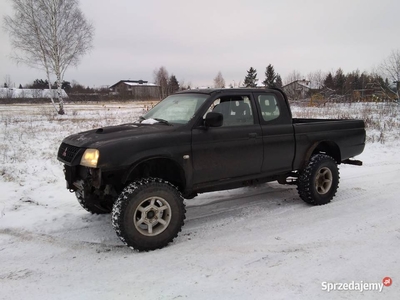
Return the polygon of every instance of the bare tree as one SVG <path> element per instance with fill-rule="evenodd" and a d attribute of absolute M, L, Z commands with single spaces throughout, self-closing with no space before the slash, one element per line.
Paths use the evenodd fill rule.
<path fill-rule="evenodd" d="M 398 100 L 400 97 L 399 92 L 400 94 L 400 50 L 393 50 L 391 54 L 383 61 L 380 67 L 381 70 L 383 74 L 389 78 L 392 82 L 396 84 L 396 92 Z"/>
<path fill-rule="evenodd" d="M 13 88 L 14 84 L 13 82 L 12 84 L 11 78 L 9 74 L 7 74 L 6 76 L 5 74 L 4 81 L 4 87 L 11 88 Z"/>
<path fill-rule="evenodd" d="M 214 87 L 217 88 L 225 88 L 225 81 L 223 77 L 221 72 L 219 71 L 217 75 L 214 79 Z"/>
<path fill-rule="evenodd" d="M 153 73 L 155 83 L 160 86 L 160 94 L 162 99 L 168 96 L 168 81 L 169 77 L 167 69 L 163 66 L 158 69 L 154 70 L 154 75 Z"/>
<path fill-rule="evenodd" d="M 11 0 L 14 11 L 14 16 L 4 16 L 4 27 L 9 34 L 12 45 L 15 50 L 13 57 L 18 63 L 24 63 L 31 67 L 45 70 L 50 90 L 51 84 L 50 76 L 54 74 L 56 78 L 57 88 L 57 94 L 59 106 L 58 113 L 64 115 L 64 106 L 61 88 L 65 72 L 69 66 L 74 66 L 78 65 L 80 58 L 89 51 L 92 45 L 94 30 L 93 26 L 87 21 L 78 6 L 78 0 Z M 55 106 L 53 98 L 51 98 L 53 105 Z"/>
<path fill-rule="evenodd" d="M 297 80 L 301 80 L 304 79 L 300 72 L 299 72 L 295 70 L 290 73 L 290 74 L 286 76 L 283 84 L 286 85 L 293 82 Z"/>
<path fill-rule="evenodd" d="M 320 70 L 317 71 L 309 73 L 307 77 L 310 82 L 310 84 L 311 88 L 316 89 L 322 89 L 324 86 L 324 81 L 327 75 L 323 72 Z"/>
<path fill-rule="evenodd" d="M 7 99 L 11 99 L 13 95 L 13 91 L 14 83 L 12 83 L 11 78 L 9 74 L 6 74 L 4 78 L 4 88 L 6 88 L 5 93 Z"/>
<path fill-rule="evenodd" d="M 180 88 L 181 92 L 182 90 L 186 90 L 191 89 L 191 82 L 186 83 L 184 79 L 182 79 L 179 83 Z"/>

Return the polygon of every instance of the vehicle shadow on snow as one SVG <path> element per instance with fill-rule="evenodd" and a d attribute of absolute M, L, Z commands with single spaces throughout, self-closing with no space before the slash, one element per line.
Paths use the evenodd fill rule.
<path fill-rule="evenodd" d="M 261 211 L 267 214 L 283 213 L 286 211 L 295 209 L 306 204 L 298 197 L 295 187 L 291 186 L 284 186 L 274 183 L 269 183 L 260 185 L 225 191 L 214 192 L 202 194 L 191 200 L 185 200 L 187 210 L 185 224 L 181 232 L 173 244 L 185 243 L 189 236 L 193 237 L 197 231 L 212 230 L 213 227 L 222 224 L 230 223 L 234 220 L 249 217 L 253 214 L 257 214 Z M 117 236 L 112 226 L 110 215 L 92 215 L 85 212 L 80 212 L 82 213 L 70 215 L 68 219 L 64 221 L 63 228 L 48 234 L 57 242 L 63 244 L 68 244 L 74 247 L 93 248 L 99 253 L 123 249 L 124 253 L 131 250 L 124 245 Z"/>
<path fill-rule="evenodd" d="M 200 195 L 192 200 L 186 200 L 186 204 L 187 212 L 184 230 L 189 231 L 194 228 L 198 228 L 204 225 L 208 226 L 213 222 L 218 222 L 222 219 L 227 218 L 239 218 L 245 216 L 249 216 L 263 211 L 267 214 L 274 213 L 281 213 L 286 210 L 290 210 L 299 205 L 307 205 L 299 198 L 295 186 L 283 186 L 276 183 L 268 183 L 255 186 L 242 188 L 220 192 L 213 192 Z"/>

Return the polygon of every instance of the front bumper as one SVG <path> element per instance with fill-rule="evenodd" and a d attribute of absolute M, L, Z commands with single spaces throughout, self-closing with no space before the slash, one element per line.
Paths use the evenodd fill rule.
<path fill-rule="evenodd" d="M 102 174 L 100 168 L 91 168 L 80 166 L 72 166 L 64 165 L 64 172 L 67 188 L 67 189 L 75 191 L 77 190 L 81 190 L 87 187 L 93 187 L 99 189 L 101 185 Z"/>

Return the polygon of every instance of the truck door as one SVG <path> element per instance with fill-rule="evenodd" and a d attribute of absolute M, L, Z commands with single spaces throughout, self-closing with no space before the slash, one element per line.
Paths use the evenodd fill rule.
<path fill-rule="evenodd" d="M 241 95 L 224 95 L 214 100 L 207 112 L 213 111 L 221 113 L 224 118 L 222 127 L 205 128 L 194 128 L 192 132 L 192 151 L 194 172 L 193 173 L 193 184 L 204 183 L 260 173 L 262 164 L 263 154 L 262 134 L 260 125 L 256 121 L 254 113 L 256 109 L 250 93 Z"/>
<path fill-rule="evenodd" d="M 260 113 L 260 121 L 262 132 L 262 138 L 264 146 L 263 152 L 264 158 L 262 166 L 262 172 L 266 175 L 275 175 L 287 172 L 292 170 L 292 164 L 295 153 L 295 142 L 291 116 L 289 109 L 290 109 L 281 95 L 273 93 L 267 93 L 254 93 L 255 102 L 257 103 Z"/>

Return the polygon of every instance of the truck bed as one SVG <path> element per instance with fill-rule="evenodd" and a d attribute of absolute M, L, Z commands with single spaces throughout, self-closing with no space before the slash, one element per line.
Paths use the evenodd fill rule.
<path fill-rule="evenodd" d="M 361 153 L 365 146 L 365 135 L 364 120 L 333 119 L 315 119 L 293 118 L 292 124 L 293 125 L 296 143 L 296 153 L 293 165 L 294 169 L 300 168 L 304 162 L 303 160 L 313 143 L 325 142 L 327 146 L 337 145 L 337 155 L 336 159 L 338 163 Z"/>

